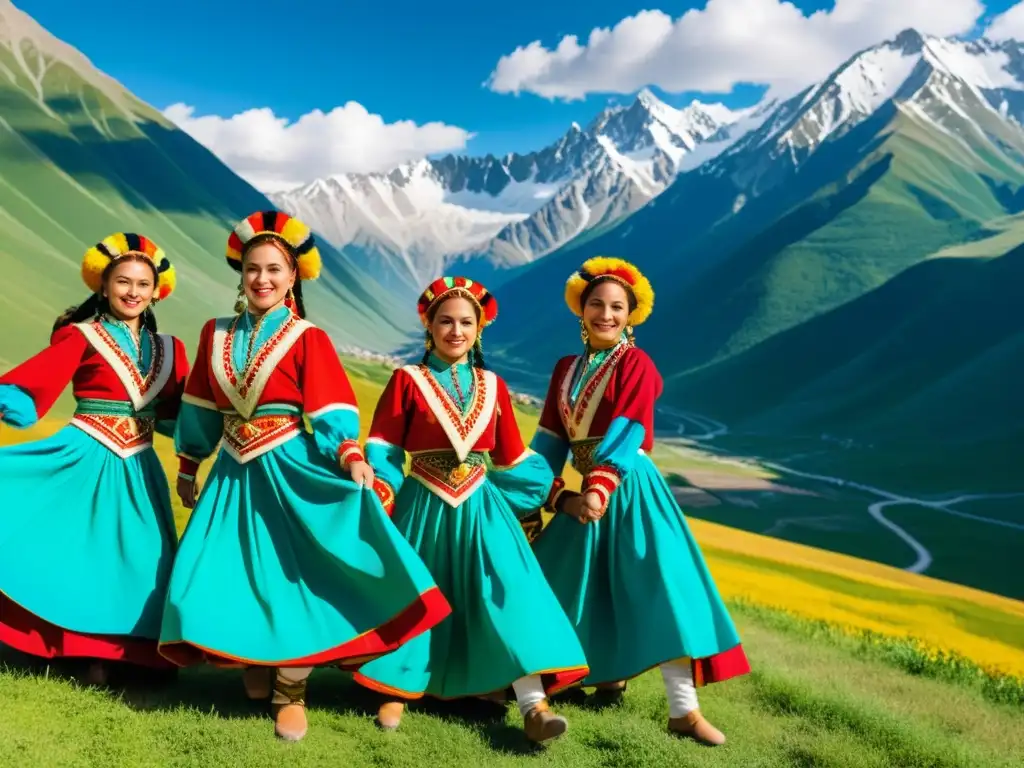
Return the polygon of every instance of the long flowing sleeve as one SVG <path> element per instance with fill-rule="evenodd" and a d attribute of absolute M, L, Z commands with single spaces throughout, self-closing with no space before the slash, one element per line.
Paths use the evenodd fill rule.
<path fill-rule="evenodd" d="M 26 428 L 32 426 L 50 410 L 72 379 L 88 347 L 88 342 L 78 329 L 70 325 L 59 329 L 52 335 L 50 345 L 44 350 L 0 377 L 0 421 L 17 428 Z"/>
<path fill-rule="evenodd" d="M 194 366 L 188 374 L 177 417 L 174 434 L 175 449 L 179 459 L 179 477 L 194 480 L 200 463 L 212 455 L 223 432 L 223 417 L 217 406 L 211 382 L 211 346 L 215 321 L 211 320 L 202 329 Z"/>
<path fill-rule="evenodd" d="M 174 337 L 173 356 L 172 389 L 168 396 L 161 399 L 156 408 L 156 422 L 155 429 L 159 434 L 173 438 L 177 419 L 179 415 L 190 368 L 186 349 L 183 343 L 178 339 Z"/>
<path fill-rule="evenodd" d="M 491 469 L 489 476 L 492 483 L 503 495 L 516 516 L 520 519 L 534 512 L 544 503 L 550 492 L 554 476 L 546 457 L 525 446 L 516 420 L 513 405 L 505 382 L 499 378 L 497 386 L 495 446 L 490 453 Z"/>
<path fill-rule="evenodd" d="M 661 391 L 662 379 L 649 356 L 642 351 L 634 349 L 621 362 L 621 378 L 609 428 L 595 450 L 593 468 L 583 479 L 582 492 L 595 492 L 605 505 L 628 473 L 633 469 L 643 445 L 653 437 L 653 417 L 655 403 Z"/>
<path fill-rule="evenodd" d="M 377 403 L 370 429 L 366 447 L 366 458 L 375 472 L 374 490 L 388 514 L 392 513 L 396 496 L 404 482 L 405 448 L 404 448 L 410 410 L 407 406 L 412 394 L 408 389 L 408 377 L 399 369 L 393 373 Z"/>
<path fill-rule="evenodd" d="M 327 458 L 345 468 L 354 462 L 365 460 L 359 441 L 360 422 L 356 396 L 333 343 L 326 331 L 313 327 L 303 333 L 304 355 L 301 372 L 301 384 L 304 410 L 310 422 L 317 448 Z"/>
<path fill-rule="evenodd" d="M 574 358 L 570 357 L 561 359 L 556 365 L 552 374 L 537 429 L 529 447 L 547 462 L 553 476 L 552 484 L 542 506 L 554 512 L 566 491 L 562 476 L 569 451 L 570 441 L 563 422 L 559 414 L 558 402 L 560 386 L 568 367 Z"/>

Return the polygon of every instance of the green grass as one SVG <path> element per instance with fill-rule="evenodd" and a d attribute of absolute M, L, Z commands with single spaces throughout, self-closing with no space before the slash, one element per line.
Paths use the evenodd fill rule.
<path fill-rule="evenodd" d="M 1013 766 L 1024 751 L 1024 716 L 1010 687 L 997 695 L 968 670 L 947 660 L 930 664 L 914 661 L 914 648 L 889 641 L 873 642 L 770 611 L 737 604 L 734 611 L 755 671 L 749 676 L 700 690 L 701 709 L 730 737 L 727 746 L 710 750 L 666 734 L 667 711 L 659 673 L 650 672 L 632 683 L 621 709 L 596 711 L 576 703 L 555 703 L 571 722 L 569 735 L 545 750 L 532 749 L 522 736 L 520 718 L 513 706 L 504 711 L 468 704 L 415 704 L 396 734 L 379 733 L 371 719 L 377 699 L 334 670 L 317 670 L 310 683 L 310 733 L 300 745 L 275 741 L 270 720 L 260 707 L 244 700 L 237 671 L 185 670 L 175 685 L 159 690 L 134 686 L 111 692 L 84 689 L 58 672 L 10 666 L 0 670 L 0 693 L 6 703 L 0 734 L 7 755 L 21 763 L 45 766 L 292 766 L 342 764 L 348 766 L 511 765 L 594 766 L 782 766 L 966 768 Z"/>

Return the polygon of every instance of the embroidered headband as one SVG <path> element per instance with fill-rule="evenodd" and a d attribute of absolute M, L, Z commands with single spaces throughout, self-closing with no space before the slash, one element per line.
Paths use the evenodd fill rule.
<path fill-rule="evenodd" d="M 455 296 L 462 296 L 474 304 L 479 312 L 481 329 L 492 323 L 498 315 L 498 307 L 496 299 L 483 285 L 464 277 L 442 277 L 433 281 L 424 291 L 419 298 L 417 305 L 418 314 L 424 326 L 429 326 L 429 314 L 433 308 L 446 299 Z"/>
<path fill-rule="evenodd" d="M 107 237 L 86 251 L 82 260 L 81 273 L 83 281 L 93 293 L 99 293 L 102 289 L 103 272 L 113 263 L 132 255 L 144 257 L 155 269 L 158 278 L 154 293 L 154 301 L 163 301 L 172 294 L 176 286 L 176 271 L 162 249 L 146 237 L 133 233 L 116 233 Z"/>
<path fill-rule="evenodd" d="M 279 211 L 263 211 L 251 214 L 236 225 L 228 239 L 226 254 L 227 261 L 232 268 L 240 272 L 242 268 L 242 261 L 246 246 L 259 236 L 270 236 L 283 243 L 295 257 L 299 278 L 303 280 L 315 280 L 320 276 L 322 261 L 311 230 L 303 223 L 297 219 Z"/>
<path fill-rule="evenodd" d="M 629 325 L 638 326 L 648 319 L 653 309 L 654 293 L 651 284 L 636 266 L 624 260 L 611 257 L 594 257 L 589 259 L 567 279 L 565 290 L 565 301 L 572 312 L 578 316 L 582 316 L 582 297 L 588 285 L 597 280 L 611 280 L 623 286 L 630 294 L 635 302 L 635 307 L 631 312 L 628 319 Z"/>

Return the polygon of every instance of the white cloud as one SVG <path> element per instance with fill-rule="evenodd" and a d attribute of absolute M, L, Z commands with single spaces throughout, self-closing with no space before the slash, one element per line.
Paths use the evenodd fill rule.
<path fill-rule="evenodd" d="M 1003 13 L 994 18 L 984 35 L 993 40 L 1000 41 L 1008 39 L 1024 40 L 1024 1 L 1013 6 Z"/>
<path fill-rule="evenodd" d="M 380 115 L 370 113 L 359 103 L 351 101 L 326 113 L 316 109 L 293 122 L 275 115 L 271 108 L 255 108 L 227 118 L 214 115 L 196 116 L 193 107 L 180 103 L 166 107 L 163 114 L 220 158 L 228 166 L 263 192 L 281 191 L 315 179 L 346 172 L 362 173 L 389 170 L 400 164 L 440 152 L 463 150 L 473 134 L 459 127 L 436 122 L 419 125 L 409 119 L 387 124 Z"/>
<path fill-rule="evenodd" d="M 834 8 L 806 16 L 790 2 L 775 0 L 709 0 L 704 8 L 691 10 L 675 20 L 660 10 L 643 11 L 619 21 L 613 28 L 594 28 L 583 45 L 575 35 L 566 36 L 552 50 L 535 41 L 501 58 L 486 85 L 498 93 L 531 92 L 547 98 L 580 99 L 591 93 L 630 93 L 650 84 L 671 92 L 693 91 L 728 92 L 738 83 L 765 84 L 778 91 L 794 91 L 821 78 L 858 51 L 892 37 L 907 27 L 942 37 L 969 31 L 985 10 L 980 0 L 836 0 Z"/>

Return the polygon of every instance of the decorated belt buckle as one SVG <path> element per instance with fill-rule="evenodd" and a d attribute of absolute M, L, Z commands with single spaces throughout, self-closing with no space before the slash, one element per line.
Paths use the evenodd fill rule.
<path fill-rule="evenodd" d="M 449 478 L 452 485 L 460 485 L 469 475 L 471 471 L 469 465 L 464 462 L 462 462 L 450 471 Z"/>

